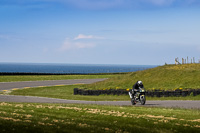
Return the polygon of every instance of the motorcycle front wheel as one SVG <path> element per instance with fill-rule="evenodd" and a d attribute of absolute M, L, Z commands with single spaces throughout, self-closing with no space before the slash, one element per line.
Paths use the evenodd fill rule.
<path fill-rule="evenodd" d="M 146 101 L 146 100 L 145 96 L 141 96 L 140 99 L 141 104 L 144 105 L 145 105 Z"/>

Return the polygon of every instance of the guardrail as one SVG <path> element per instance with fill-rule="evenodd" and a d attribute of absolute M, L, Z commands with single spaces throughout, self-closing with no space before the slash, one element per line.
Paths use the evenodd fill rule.
<path fill-rule="evenodd" d="M 177 97 L 194 96 L 200 95 L 200 89 L 194 89 L 180 90 L 178 89 L 174 91 L 163 91 L 159 90 L 151 91 L 146 91 L 146 96 L 153 97 L 170 97 L 172 96 Z M 97 95 L 95 96 L 102 95 L 128 95 L 128 93 L 129 91 L 125 89 L 117 89 L 101 90 L 90 90 L 84 89 L 74 88 L 74 95 Z"/>

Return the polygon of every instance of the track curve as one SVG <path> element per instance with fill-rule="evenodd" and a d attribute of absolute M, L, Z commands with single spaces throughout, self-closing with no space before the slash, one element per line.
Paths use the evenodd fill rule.
<path fill-rule="evenodd" d="M 59 99 L 43 97 L 25 96 L 4 95 L 0 95 L 0 102 L 15 102 L 34 103 L 64 103 L 83 104 L 89 104 L 106 105 L 125 106 L 131 106 L 131 102 L 129 101 L 91 101 L 71 100 Z M 0 85 L 0 90 L 10 90 L 14 88 L 18 88 L 31 87 L 46 86 L 63 85 L 82 84 L 89 84 L 105 80 L 106 79 L 78 79 L 76 80 L 65 80 L 37 81 L 14 82 L 1 82 Z M 173 100 L 153 101 L 148 101 L 148 99 L 145 105 L 142 105 L 138 104 L 133 106 L 155 107 L 160 107 L 177 108 L 196 109 L 200 109 L 200 100 L 193 101 L 185 100 Z"/>

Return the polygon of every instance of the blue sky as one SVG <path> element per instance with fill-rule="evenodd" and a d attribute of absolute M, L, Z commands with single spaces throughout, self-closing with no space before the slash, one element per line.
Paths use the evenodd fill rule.
<path fill-rule="evenodd" d="M 0 0 L 0 62 L 12 62 L 35 63 L 67 63 L 90 64 L 123 64 L 146 65 L 162 65 L 165 63 L 174 63 L 175 57 L 184 58 L 188 57 L 190 58 L 195 57 L 197 62 L 200 57 L 200 1 L 198 0 L 110 0 L 25 0 Z"/>

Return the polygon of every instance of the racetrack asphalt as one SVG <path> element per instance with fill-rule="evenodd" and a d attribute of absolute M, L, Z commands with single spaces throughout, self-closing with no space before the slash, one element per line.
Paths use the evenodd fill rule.
<path fill-rule="evenodd" d="M 59 99 L 42 97 L 26 96 L 3 95 L 0 95 L 0 102 L 15 102 L 34 103 L 61 103 L 78 104 L 89 104 L 106 105 L 125 106 L 132 106 L 130 101 L 89 101 L 75 100 L 71 100 Z M 75 80 L 65 80 L 37 81 L 14 82 L 1 82 L 0 85 L 0 90 L 10 90 L 16 88 L 20 89 L 22 88 L 31 87 L 46 86 L 63 85 L 82 84 L 88 84 L 105 80 L 106 79 L 79 79 Z M 193 101 L 185 100 L 173 100 L 153 101 L 148 101 L 148 99 L 145 105 L 140 105 L 140 103 L 138 103 L 135 105 L 133 106 L 155 107 L 159 107 L 176 108 L 197 109 L 200 109 L 200 100 Z"/>
<path fill-rule="evenodd" d="M 15 102 L 32 103 L 54 103 L 71 104 L 90 104 L 103 105 L 107 105 L 124 106 L 135 106 L 152 107 L 160 107 L 173 108 L 177 108 L 194 109 L 200 109 L 200 102 L 199 100 L 195 101 L 183 100 L 172 100 L 154 101 L 149 101 L 147 100 L 145 105 L 140 105 L 142 104 L 138 103 L 135 105 L 131 105 L 131 102 L 129 101 L 90 101 L 74 100 L 70 100 L 60 99 L 41 97 L 27 96 L 23 96 L 5 95 L 0 95 L 0 102 Z"/>
<path fill-rule="evenodd" d="M 107 78 L 102 78 L 104 79 L 82 79 L 66 80 L 55 80 L 39 81 L 31 81 L 15 82 L 0 82 L 0 91 L 5 90 L 18 89 L 20 89 L 32 87 L 47 86 L 64 85 L 82 84 L 90 84 L 96 82 L 102 81 L 106 79 Z"/>

